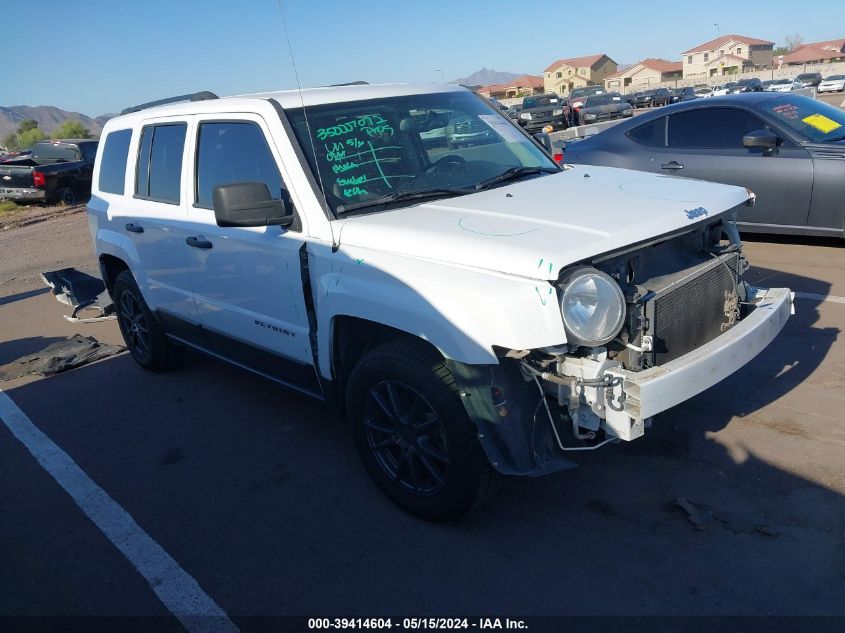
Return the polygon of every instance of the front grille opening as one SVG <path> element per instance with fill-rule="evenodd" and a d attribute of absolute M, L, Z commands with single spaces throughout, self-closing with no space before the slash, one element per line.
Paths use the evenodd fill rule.
<path fill-rule="evenodd" d="M 713 340 L 723 332 L 723 326 L 728 320 L 725 314 L 726 296 L 735 292 L 739 262 L 739 255 L 735 253 L 720 258 L 722 263 L 715 261 L 701 271 L 658 293 L 647 308 L 653 342 L 653 363 L 658 366 L 675 359 Z"/>

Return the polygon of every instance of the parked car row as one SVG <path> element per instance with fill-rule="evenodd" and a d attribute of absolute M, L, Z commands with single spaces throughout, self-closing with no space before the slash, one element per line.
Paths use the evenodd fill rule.
<path fill-rule="evenodd" d="M 655 89 L 650 89 L 625 95 L 626 101 L 634 108 L 656 107 L 671 104 L 672 96 L 668 88 L 657 88 Z"/>
<path fill-rule="evenodd" d="M 823 79 L 819 73 L 803 73 L 792 79 L 776 79 L 763 81 L 758 78 L 748 78 L 717 85 L 700 84 L 690 87 L 670 89 L 663 88 L 646 90 L 627 94 L 624 98 L 634 107 L 651 107 L 706 97 L 721 96 L 738 93 L 767 91 L 778 92 L 786 92 L 809 87 L 816 87 L 819 92 L 845 91 L 845 75 L 833 75 Z M 665 102 L 665 95 L 667 90 L 670 98 Z"/>

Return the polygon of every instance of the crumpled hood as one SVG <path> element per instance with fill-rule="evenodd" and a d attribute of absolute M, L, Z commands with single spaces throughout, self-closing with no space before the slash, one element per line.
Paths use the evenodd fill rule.
<path fill-rule="evenodd" d="M 560 173 L 523 181 L 481 192 L 389 211 L 347 218 L 335 222 L 340 247 L 351 246 L 545 280 L 556 280 L 562 267 L 706 221 L 746 201 L 749 195 L 744 188 L 623 169 L 591 166 L 575 166 Z"/>

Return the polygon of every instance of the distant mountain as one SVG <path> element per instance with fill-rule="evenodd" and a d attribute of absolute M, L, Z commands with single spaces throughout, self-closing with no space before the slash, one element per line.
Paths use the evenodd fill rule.
<path fill-rule="evenodd" d="M 34 120 L 38 122 L 38 127 L 48 135 L 57 127 L 67 120 L 73 120 L 80 121 L 95 136 L 99 136 L 106 121 L 116 115 L 107 114 L 92 118 L 77 112 L 69 112 L 53 106 L 14 106 L 8 107 L 0 106 L 0 139 L 16 131 L 21 122 L 25 120 Z"/>
<path fill-rule="evenodd" d="M 467 85 L 468 86 L 486 85 L 504 83 L 522 76 L 526 73 L 514 73 L 494 70 L 486 68 L 482 69 L 462 78 L 456 79 L 448 83 Z"/>

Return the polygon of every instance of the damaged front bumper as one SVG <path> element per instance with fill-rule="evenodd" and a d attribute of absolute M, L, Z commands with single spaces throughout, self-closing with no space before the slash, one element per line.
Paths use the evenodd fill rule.
<path fill-rule="evenodd" d="M 541 378 L 555 383 L 561 403 L 573 403 L 573 393 L 577 396 L 579 405 L 569 407 L 574 419 L 585 429 L 594 431 L 601 427 L 609 437 L 630 441 L 641 436 L 651 417 L 693 397 L 716 384 L 741 368 L 769 345 L 783 327 L 793 310 L 792 301 L 793 293 L 787 288 L 766 289 L 750 288 L 747 300 L 754 309 L 740 322 L 708 343 L 670 362 L 638 372 L 629 371 L 614 362 L 586 359 L 561 363 L 564 373 L 542 374 Z M 578 381 L 582 385 L 596 385 L 566 388 L 566 381 Z"/>

